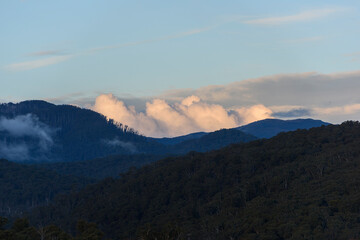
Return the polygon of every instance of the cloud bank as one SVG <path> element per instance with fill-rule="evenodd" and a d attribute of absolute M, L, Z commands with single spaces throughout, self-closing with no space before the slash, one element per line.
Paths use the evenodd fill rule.
<path fill-rule="evenodd" d="M 268 76 L 240 81 L 224 85 L 215 85 L 207 86 L 197 89 L 180 89 L 168 91 L 149 100 L 143 98 L 141 107 L 141 98 L 138 102 L 133 99 L 119 99 L 110 94 L 98 96 L 92 109 L 103 114 L 108 117 L 134 128 L 144 135 L 160 137 L 165 136 L 175 136 L 200 131 L 213 131 L 222 128 L 232 128 L 258 120 L 271 117 L 284 119 L 305 118 L 311 118 L 320 119 L 332 123 L 340 123 L 346 120 L 360 120 L 360 71 L 340 73 L 324 74 L 313 72 L 305 73 L 283 74 Z M 136 108 L 129 103 L 136 103 Z"/>
<path fill-rule="evenodd" d="M 227 108 L 235 108 L 239 106 L 249 106 L 261 104 L 272 110 L 274 117 L 290 118 L 293 117 L 308 117 L 317 118 L 334 123 L 339 123 L 346 120 L 360 120 L 360 111 L 358 107 L 360 103 L 360 71 L 351 72 L 324 74 L 315 72 L 288 74 L 282 74 L 262 77 L 235 82 L 225 85 L 213 85 L 204 87 L 197 89 L 182 89 L 169 91 L 161 95 L 162 98 L 175 101 L 189 95 L 196 95 L 206 102 L 219 104 Z"/>
<path fill-rule="evenodd" d="M 170 104 L 164 100 L 158 98 L 146 103 L 146 110 L 143 112 L 137 112 L 134 106 L 128 106 L 122 101 L 118 99 L 111 94 L 104 94 L 97 97 L 94 105 L 92 109 L 116 121 L 127 125 L 137 130 L 141 133 L 147 136 L 159 137 L 170 136 L 177 136 L 199 131 L 214 131 L 223 128 L 231 128 L 254 121 L 271 117 L 272 111 L 264 106 L 260 104 L 247 107 L 243 107 L 231 109 L 226 109 L 222 106 L 217 104 L 211 104 L 204 102 L 198 97 L 194 95 L 184 98 L 181 101 Z"/>

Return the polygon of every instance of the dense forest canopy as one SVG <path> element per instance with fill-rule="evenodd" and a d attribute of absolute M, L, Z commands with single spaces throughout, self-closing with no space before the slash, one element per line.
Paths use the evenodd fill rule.
<path fill-rule="evenodd" d="M 20 216 L 25 212 L 37 206 L 49 204 L 57 194 L 63 194 L 78 190 L 91 183 L 96 182 L 90 178 L 69 176 L 70 175 L 61 175 L 53 171 L 45 169 L 40 169 L 36 167 L 19 164 L 2 159 L 0 159 L 0 216 Z"/>
<path fill-rule="evenodd" d="M 131 170 L 119 179 L 106 179 L 79 192 L 58 198 L 54 204 L 31 213 L 34 222 L 41 221 L 55 223 L 71 232 L 75 232 L 74 226 L 79 219 L 95 222 L 106 235 L 114 239 L 122 239 L 152 236 L 163 236 L 168 233 L 175 233 L 179 239 L 355 239 L 360 237 L 359 205 L 360 187 L 360 124 L 356 122 L 346 122 L 342 124 L 284 133 L 267 140 L 259 140 L 248 143 L 229 146 L 220 150 L 206 153 L 190 153 L 185 156 L 169 158 L 154 163 L 137 170 Z"/>

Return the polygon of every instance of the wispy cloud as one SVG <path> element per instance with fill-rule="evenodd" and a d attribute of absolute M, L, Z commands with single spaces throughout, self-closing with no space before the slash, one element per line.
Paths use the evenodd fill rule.
<path fill-rule="evenodd" d="M 15 63 L 4 66 L 4 69 L 8 71 L 23 71 L 30 70 L 47 66 L 56 64 L 67 60 L 73 57 L 73 55 L 64 55 L 62 56 L 57 56 L 40 59 L 29 61 L 22 62 L 18 63 Z"/>
<path fill-rule="evenodd" d="M 16 63 L 10 64 L 3 67 L 6 71 L 24 71 L 43 67 L 56 64 L 70 59 L 77 56 L 85 55 L 107 50 L 120 48 L 134 46 L 139 45 L 168 40 L 181 38 L 197 34 L 208 31 L 216 27 L 217 25 L 207 27 L 203 28 L 193 29 L 189 31 L 183 32 L 177 34 L 151 39 L 144 40 L 112 45 L 89 49 L 76 54 L 72 54 L 56 56 L 62 52 L 58 51 L 41 51 L 28 54 L 28 56 L 33 56 L 38 57 L 45 56 L 49 56 L 56 55 L 54 56 L 35 60 Z"/>
<path fill-rule="evenodd" d="M 342 55 L 346 57 L 350 59 L 348 60 L 352 62 L 356 62 L 360 61 L 360 52 L 354 52 L 353 53 L 343 54 L 345 55 Z"/>
<path fill-rule="evenodd" d="M 121 44 L 111 45 L 95 48 L 90 49 L 84 52 L 86 53 L 90 53 L 107 50 L 110 49 L 114 49 L 132 46 L 141 45 L 156 42 L 164 41 L 168 40 L 181 38 L 205 32 L 211 30 L 219 25 L 215 25 L 207 27 L 195 29 L 188 31 L 172 35 L 151 39 L 144 40 L 140 41 L 135 41 Z"/>
<path fill-rule="evenodd" d="M 61 54 L 61 51 L 57 50 L 48 50 L 44 51 L 40 51 L 27 54 L 27 56 L 52 56 Z"/>
<path fill-rule="evenodd" d="M 251 20 L 244 21 L 242 22 L 246 24 L 267 25 L 276 25 L 293 23 L 300 22 L 304 22 L 318 19 L 323 18 L 335 13 L 340 12 L 346 10 L 343 8 L 326 8 L 322 9 L 318 9 L 305 11 L 292 15 L 283 16 L 277 17 L 259 18 Z"/>

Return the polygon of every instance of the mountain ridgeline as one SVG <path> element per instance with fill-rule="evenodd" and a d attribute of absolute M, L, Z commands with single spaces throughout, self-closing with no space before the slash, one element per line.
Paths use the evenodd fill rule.
<path fill-rule="evenodd" d="M 234 129 L 224 129 L 210 133 L 201 132 L 172 138 L 152 138 L 139 135 L 136 131 L 121 123 L 117 123 L 91 110 L 68 105 L 56 105 L 43 101 L 24 101 L 17 104 L 9 103 L 0 105 L 0 157 L 13 161 L 24 162 L 68 162 L 79 161 L 118 155 L 154 154 L 158 155 L 183 154 L 192 151 L 202 152 L 219 149 L 229 144 L 252 141 L 257 138 L 270 137 L 284 131 L 290 131 L 298 129 L 315 127 L 328 124 L 321 121 L 308 119 L 301 119 L 288 121 L 272 119 L 267 119 Z"/>
<path fill-rule="evenodd" d="M 317 127 L 329 125 L 329 123 L 321 121 L 322 120 L 306 119 L 285 120 L 275 119 L 267 119 L 258 121 L 236 128 L 241 131 L 252 135 L 258 138 L 270 138 L 282 132 L 286 132 L 293 131 L 300 129 L 309 129 L 315 127 Z"/>
<path fill-rule="evenodd" d="M 200 138 L 179 141 L 174 145 L 163 144 L 151 138 L 139 135 L 136 131 L 121 123 L 117 123 L 96 112 L 90 110 L 68 105 L 56 105 L 41 101 L 27 101 L 16 104 L 10 103 L 0 105 L 0 157 L 19 162 L 69 162 L 86 160 L 114 155 L 157 154 L 181 154 L 191 151 L 206 151 L 220 148 L 230 143 L 247 142 L 255 139 L 254 137 L 236 130 L 223 130 L 208 134 Z M 215 139 L 222 138 L 222 141 Z"/>
<path fill-rule="evenodd" d="M 34 223 L 54 223 L 73 233 L 77 221 L 81 219 L 96 223 L 108 238 L 115 239 L 358 239 L 360 235 L 360 223 L 359 219 L 360 203 L 360 122 L 346 122 L 340 125 L 331 125 L 279 134 L 271 139 L 262 139 L 243 144 L 232 145 L 218 150 L 205 153 L 192 152 L 184 156 L 166 158 L 136 170 L 131 170 L 118 179 L 106 179 L 79 192 L 60 197 L 52 205 L 35 210 L 30 216 Z"/>

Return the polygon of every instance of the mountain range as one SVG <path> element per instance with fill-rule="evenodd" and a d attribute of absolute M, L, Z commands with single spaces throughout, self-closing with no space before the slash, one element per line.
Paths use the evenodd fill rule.
<path fill-rule="evenodd" d="M 68 105 L 56 105 L 43 101 L 24 101 L 16 104 L 10 103 L 0 105 L 0 156 L 9 160 L 21 162 L 69 162 L 87 160 L 115 155 L 153 154 L 160 155 L 184 154 L 190 151 L 197 151 L 201 152 L 215 150 L 233 143 L 253 141 L 257 138 L 270 137 L 285 131 L 292 131 L 298 129 L 305 129 L 329 124 L 321 121 L 309 119 L 287 120 L 267 119 L 232 129 L 224 129 L 209 133 L 202 132 L 171 138 L 153 138 L 143 136 L 124 124 L 115 122 L 98 113 L 90 110 Z"/>

